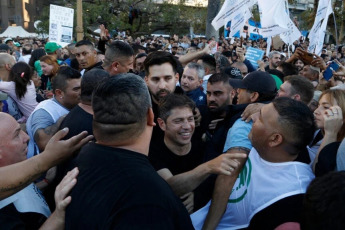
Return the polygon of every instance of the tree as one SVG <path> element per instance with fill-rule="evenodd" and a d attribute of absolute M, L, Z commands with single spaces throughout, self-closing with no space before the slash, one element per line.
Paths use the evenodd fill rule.
<path fill-rule="evenodd" d="M 206 36 L 207 38 L 211 38 L 213 35 L 218 41 L 219 35 L 212 25 L 211 26 L 212 21 L 217 15 L 219 11 L 221 6 L 219 5 L 221 4 L 220 0 L 208 0 L 207 14 L 206 25 Z"/>
<path fill-rule="evenodd" d="M 109 31 L 119 30 L 129 30 L 132 36 L 136 36 L 148 34 L 158 31 L 170 34 L 171 35 L 175 33 L 180 34 L 188 34 L 190 25 L 194 27 L 196 33 L 203 33 L 205 29 L 206 8 L 198 7 L 192 7 L 184 5 L 185 0 L 180 0 L 179 4 L 170 4 L 169 1 L 165 1 L 161 4 L 157 4 L 150 0 L 101 0 L 95 1 L 89 0 L 83 3 L 83 17 L 84 31 L 88 31 L 90 33 L 97 28 L 100 23 L 106 23 Z M 43 14 L 40 20 L 43 21 L 49 21 L 49 13 L 48 16 Z M 76 5 L 70 4 L 71 7 L 75 9 Z M 44 24 L 47 32 L 48 30 L 48 25 Z M 130 16 L 132 17 L 130 21 Z"/>

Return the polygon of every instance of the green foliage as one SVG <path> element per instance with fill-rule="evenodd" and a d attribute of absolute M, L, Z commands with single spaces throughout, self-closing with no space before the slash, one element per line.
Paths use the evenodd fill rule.
<path fill-rule="evenodd" d="M 181 34 L 188 34 L 190 26 L 194 26 L 194 33 L 205 33 L 207 8 L 197 7 L 192 7 L 184 5 L 185 0 L 180 0 L 179 4 L 170 4 L 171 0 L 167 0 L 161 4 L 157 4 L 150 0 L 133 0 L 121 1 L 121 4 L 116 1 L 104 0 L 100 1 L 83 2 L 83 20 L 84 32 L 86 32 L 88 27 L 92 30 L 96 29 L 101 22 L 106 22 L 109 31 L 120 29 L 121 30 L 129 30 L 134 35 L 150 34 L 156 31 L 158 31 L 173 35 L 174 33 Z M 42 10 L 42 12 L 38 19 L 42 21 L 37 32 L 49 33 L 49 5 Z M 135 18 L 133 21 L 133 25 L 129 24 L 129 19 L 128 19 L 130 8 L 131 6 L 141 11 L 139 18 Z M 75 9 L 75 15 L 74 24 L 76 27 L 76 1 L 73 1 L 72 7 Z M 109 11 L 112 6 L 113 12 Z M 100 15 L 102 19 L 98 19 Z"/>

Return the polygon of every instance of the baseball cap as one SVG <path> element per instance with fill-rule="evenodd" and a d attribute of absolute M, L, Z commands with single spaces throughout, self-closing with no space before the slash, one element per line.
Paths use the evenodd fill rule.
<path fill-rule="evenodd" d="M 6 38 L 4 41 L 5 44 L 7 44 L 7 42 L 12 41 L 14 40 L 11 38 Z"/>
<path fill-rule="evenodd" d="M 238 79 L 230 79 L 229 81 L 230 85 L 234 88 L 246 89 L 255 92 L 267 94 L 272 94 L 276 92 L 277 92 L 276 84 L 274 79 L 273 78 L 269 73 L 261 71 L 254 71 L 245 76 L 242 80 Z"/>
<path fill-rule="evenodd" d="M 226 69 L 225 67 L 224 73 L 225 73 L 231 77 L 229 78 L 238 79 L 242 79 L 242 75 L 240 70 L 238 68 L 232 67 L 227 67 Z"/>
<path fill-rule="evenodd" d="M 21 47 L 21 44 L 18 42 L 14 42 L 14 45 L 17 47 Z"/>
<path fill-rule="evenodd" d="M 50 42 L 46 43 L 45 47 L 45 51 L 48 53 L 52 53 L 61 48 L 62 48 L 61 46 L 54 42 Z"/>
<path fill-rule="evenodd" d="M 4 51 L 6 52 L 11 49 L 10 48 L 8 45 L 4 44 L 0 44 L 0 53 Z"/>

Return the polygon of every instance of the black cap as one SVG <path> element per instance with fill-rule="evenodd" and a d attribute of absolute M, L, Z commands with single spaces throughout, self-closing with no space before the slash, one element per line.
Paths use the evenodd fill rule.
<path fill-rule="evenodd" d="M 4 44 L 0 44 L 0 52 L 4 52 L 3 51 L 7 52 L 11 49 L 10 48 L 8 45 Z"/>
<path fill-rule="evenodd" d="M 230 78 L 235 79 L 242 79 L 242 74 L 240 70 L 238 68 L 234 67 L 228 67 L 224 69 L 224 73 L 230 76 Z"/>
<path fill-rule="evenodd" d="M 251 91 L 266 94 L 273 94 L 277 92 L 276 84 L 274 79 L 269 73 L 261 71 L 256 71 L 249 73 L 243 80 L 235 79 L 230 79 L 229 82 L 232 87 L 235 88 L 247 89 Z"/>

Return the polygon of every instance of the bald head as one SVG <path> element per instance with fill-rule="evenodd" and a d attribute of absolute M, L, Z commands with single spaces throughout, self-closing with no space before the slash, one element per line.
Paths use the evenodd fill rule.
<path fill-rule="evenodd" d="M 11 67 L 15 64 L 15 62 L 14 58 L 10 55 L 6 53 L 0 53 L 0 70 L 4 68 L 6 64 L 7 66 L 8 64 L 12 66 Z"/>

